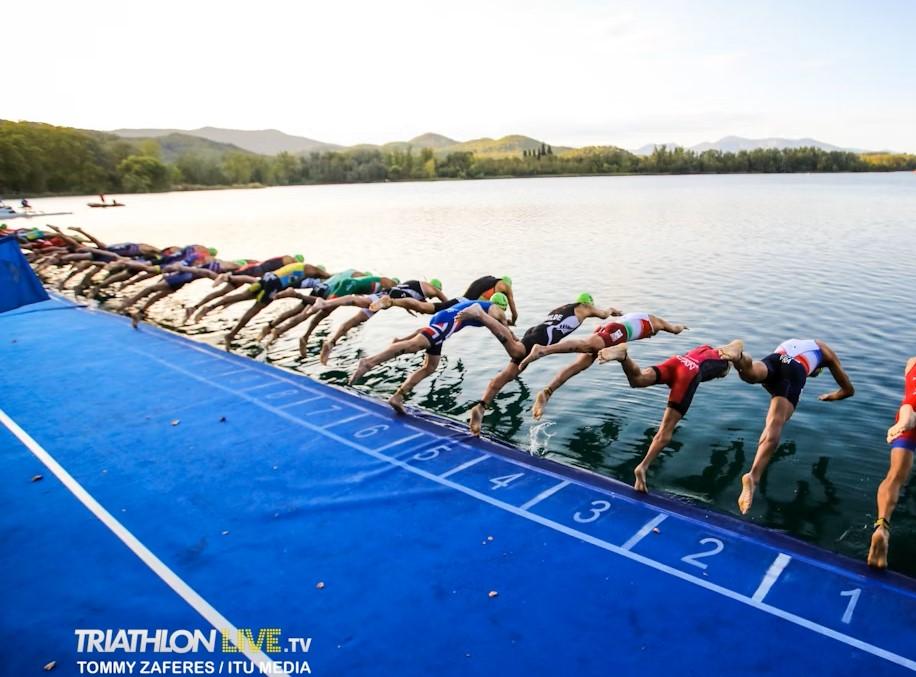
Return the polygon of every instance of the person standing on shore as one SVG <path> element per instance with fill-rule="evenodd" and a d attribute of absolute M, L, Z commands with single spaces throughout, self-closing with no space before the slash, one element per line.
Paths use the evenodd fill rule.
<path fill-rule="evenodd" d="M 760 437 L 754 461 L 750 471 L 742 477 L 742 490 L 737 503 L 742 514 L 746 514 L 751 508 L 756 488 L 780 440 L 783 427 L 793 415 L 808 377 L 815 377 L 825 368 L 829 369 L 839 388 L 834 391 L 820 395 L 818 399 L 822 401 L 834 401 L 848 398 L 854 394 L 854 388 L 837 355 L 824 341 L 813 339 L 789 339 L 780 344 L 775 351 L 760 361 L 755 361 L 744 352 L 735 364 L 739 376 L 748 383 L 760 384 L 772 395 L 764 429 Z"/>
<path fill-rule="evenodd" d="M 868 565 L 880 569 L 886 568 L 891 526 L 890 519 L 895 509 L 902 489 L 909 479 L 916 450 L 916 357 L 912 357 L 906 362 L 905 373 L 904 396 L 897 413 L 895 424 L 887 430 L 887 442 L 891 445 L 889 469 L 877 492 L 877 515 L 867 560 Z"/>

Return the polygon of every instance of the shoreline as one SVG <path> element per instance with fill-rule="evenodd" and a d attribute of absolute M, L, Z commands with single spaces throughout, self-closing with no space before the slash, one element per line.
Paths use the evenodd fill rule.
<path fill-rule="evenodd" d="M 262 184 L 202 185 L 186 184 L 173 186 L 166 190 L 139 192 L 107 192 L 103 194 L 120 196 L 135 195 L 147 195 L 171 193 L 281 188 L 313 186 L 369 185 L 475 181 L 521 179 L 572 178 L 618 177 L 703 176 L 740 176 L 839 175 L 902 174 L 916 174 L 916 170 L 875 170 L 869 171 L 743 172 L 625 172 L 603 173 L 574 173 L 519 175 L 498 175 L 475 177 L 444 177 L 414 178 L 402 180 L 319 182 L 288 184 Z M 31 199 L 87 196 L 96 194 L 65 192 L 48 192 L 44 193 L 9 193 L 3 197 L 4 201 L 16 201 L 24 198 Z"/>

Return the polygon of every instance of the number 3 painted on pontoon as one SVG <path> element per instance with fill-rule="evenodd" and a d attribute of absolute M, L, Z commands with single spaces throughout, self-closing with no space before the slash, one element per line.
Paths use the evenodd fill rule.
<path fill-rule="evenodd" d="M 581 523 L 590 523 L 595 521 L 605 512 L 610 509 L 611 503 L 604 500 L 595 500 L 590 503 L 592 507 L 589 512 L 589 516 L 583 517 L 581 512 L 576 512 L 573 516 L 574 521 Z"/>

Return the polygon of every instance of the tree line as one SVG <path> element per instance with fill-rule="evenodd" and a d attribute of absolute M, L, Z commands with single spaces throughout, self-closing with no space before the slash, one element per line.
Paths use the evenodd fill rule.
<path fill-rule="evenodd" d="M 272 157 L 231 150 L 222 154 L 187 152 L 170 161 L 163 160 L 157 140 L 126 140 L 113 135 L 35 123 L 0 121 L 0 195 L 125 193 L 222 186 L 347 183 L 439 179 L 461 179 L 560 175 L 845 172 L 916 170 L 916 155 L 881 153 L 865 154 L 809 148 L 787 149 L 761 149 L 734 153 L 711 150 L 698 153 L 687 149 L 659 147 L 649 156 L 640 156 L 615 147 L 588 147 L 554 154 L 549 145 L 511 157 L 481 157 L 471 152 L 455 152 L 439 157 L 429 148 L 390 151 L 359 149 L 297 155 L 282 153 Z"/>

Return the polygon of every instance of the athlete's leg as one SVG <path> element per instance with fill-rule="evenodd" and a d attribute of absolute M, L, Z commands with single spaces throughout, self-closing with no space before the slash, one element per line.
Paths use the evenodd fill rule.
<path fill-rule="evenodd" d="M 907 482 L 913 465 L 914 453 L 904 448 L 891 448 L 889 469 L 885 478 L 880 485 L 877 494 L 877 514 L 878 518 L 871 542 L 870 549 L 867 560 L 868 565 L 881 569 L 886 568 L 890 533 L 890 519 L 896 507 L 900 492 Z"/>
<path fill-rule="evenodd" d="M 740 378 L 746 382 L 751 383 L 760 383 L 766 380 L 769 373 L 767 366 L 763 362 L 753 360 L 751 356 L 746 353 L 742 353 L 738 359 L 733 362 Z"/>
<path fill-rule="evenodd" d="M 351 305 L 364 308 L 368 308 L 371 302 L 368 296 L 361 295 L 350 294 L 329 300 L 320 298 L 316 300 L 312 307 L 313 313 L 319 310 L 336 308 L 346 305 Z"/>
<path fill-rule="evenodd" d="M 751 508 L 756 487 L 774 452 L 779 443 L 784 425 L 791 417 L 795 409 L 791 402 L 785 397 L 778 396 L 772 398 L 768 412 L 764 429 L 760 437 L 754 461 L 750 472 L 742 476 L 742 491 L 738 500 L 739 508 L 744 515 Z"/>
<path fill-rule="evenodd" d="M 427 354 L 425 358 L 424 363 L 420 368 L 411 374 L 391 397 L 388 402 L 397 413 L 404 414 L 405 412 L 403 405 L 404 397 L 408 394 L 424 379 L 435 372 L 441 359 L 441 355 L 433 355 Z"/>
<path fill-rule="evenodd" d="M 603 363 L 611 361 L 616 361 L 620 363 L 631 388 L 642 388 L 654 385 L 657 381 L 657 375 L 654 369 L 650 368 L 640 368 L 638 364 L 628 355 L 628 344 L 624 343 L 619 345 L 604 349 L 599 354 L 599 361 Z"/>
<path fill-rule="evenodd" d="M 366 315 L 363 311 L 359 311 L 346 321 L 322 344 L 319 359 L 321 364 L 326 365 L 328 361 L 330 354 L 337 341 L 348 333 L 348 332 L 371 318 L 371 315 Z"/>
<path fill-rule="evenodd" d="M 329 310 L 322 310 L 312 316 L 309 324 L 306 329 L 305 333 L 300 337 L 299 344 L 300 355 L 305 356 L 307 353 L 307 344 L 311 334 L 323 320 L 333 312 L 333 308 Z"/>
<path fill-rule="evenodd" d="M 677 423 L 681 420 L 682 416 L 679 412 L 671 407 L 667 406 L 659 427 L 644 458 L 634 470 L 635 481 L 634 488 L 638 491 L 647 492 L 646 476 L 648 468 L 656 457 L 670 441 Z"/>
<path fill-rule="evenodd" d="M 491 332 L 503 346 L 511 358 L 522 360 L 526 355 L 526 350 L 524 344 L 502 323 L 483 311 L 479 305 L 473 305 L 458 313 L 457 318 L 462 320 L 466 318 L 469 318 L 479 322 Z"/>
<path fill-rule="evenodd" d="M 674 334 L 678 334 L 689 328 L 685 325 L 676 323 L 671 323 L 660 317 L 650 314 L 649 317 L 653 330 L 653 335 L 661 331 L 663 331 Z"/>
<path fill-rule="evenodd" d="M 122 312 L 126 311 L 127 309 L 148 296 L 159 292 L 168 287 L 167 283 L 161 282 L 143 288 L 132 296 L 123 301 L 116 309 L 117 311 Z"/>
<path fill-rule="evenodd" d="M 549 346 L 535 345 L 529 355 L 521 362 L 519 370 L 521 373 L 532 362 L 544 356 L 561 353 L 573 353 L 571 352 L 590 354 L 591 358 L 589 364 L 594 360 L 597 353 L 605 347 L 605 342 L 598 334 L 593 334 L 585 339 L 568 339 Z"/>
<path fill-rule="evenodd" d="M 263 339 L 269 335 L 267 342 L 268 345 L 277 338 L 299 324 L 309 316 L 306 313 L 308 307 L 305 303 L 301 303 L 285 311 L 269 322 L 262 329 L 258 339 Z"/>
<path fill-rule="evenodd" d="M 85 270 L 88 264 L 88 261 L 77 261 L 71 264 L 71 269 L 68 273 L 58 284 L 58 289 L 63 290 L 67 282 L 73 277 Z"/>
<path fill-rule="evenodd" d="M 577 374 L 587 369 L 595 362 L 596 355 L 590 352 L 582 355 L 564 369 L 558 373 L 548 385 L 536 395 L 535 402 L 533 406 L 532 413 L 535 420 L 539 420 L 543 413 L 545 407 L 552 394 L 556 392 L 564 383 Z"/>
<path fill-rule="evenodd" d="M 247 288 L 234 294 L 224 296 L 221 300 L 213 302 L 199 309 L 194 316 L 194 321 L 198 322 L 209 313 L 219 308 L 241 302 L 250 300 L 256 297 L 256 292 L 249 291 Z"/>
<path fill-rule="evenodd" d="M 518 376 L 518 365 L 511 361 L 507 366 L 494 377 L 489 383 L 480 401 L 471 409 L 469 423 L 470 432 L 475 435 L 479 435 L 483 416 L 486 408 L 506 384 Z"/>
<path fill-rule="evenodd" d="M 425 335 L 416 335 L 410 339 L 393 344 L 375 355 L 361 359 L 349 380 L 351 386 L 367 372 L 376 366 L 395 357 L 408 353 L 412 353 L 429 348 L 430 343 Z"/>
<path fill-rule="evenodd" d="M 227 283 L 218 289 L 210 293 L 198 302 L 192 306 L 186 307 L 185 312 L 184 323 L 186 323 L 196 311 L 212 301 L 225 295 L 237 288 L 231 284 Z"/>
<path fill-rule="evenodd" d="M 225 350 L 230 351 L 232 341 L 240 330 L 245 326 L 259 313 L 268 305 L 257 301 L 245 313 L 239 320 L 235 326 L 228 332 L 224 338 Z"/>

